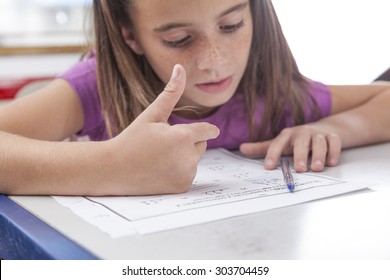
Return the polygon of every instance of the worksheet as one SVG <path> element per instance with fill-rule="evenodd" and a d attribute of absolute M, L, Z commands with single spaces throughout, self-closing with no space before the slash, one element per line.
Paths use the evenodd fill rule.
<path fill-rule="evenodd" d="M 191 189 L 187 193 L 168 195 L 105 197 L 55 197 L 55 199 L 89 222 L 93 224 L 114 238 L 134 234 L 149 234 L 161 231 L 174 229 L 257 212 L 296 204 L 370 187 L 365 183 L 347 182 L 324 176 L 319 173 L 293 173 L 295 185 L 295 192 L 290 192 L 286 186 L 281 169 L 269 170 L 264 169 L 262 160 L 249 159 L 223 149 L 213 149 L 207 151 L 199 163 L 198 170 Z"/>

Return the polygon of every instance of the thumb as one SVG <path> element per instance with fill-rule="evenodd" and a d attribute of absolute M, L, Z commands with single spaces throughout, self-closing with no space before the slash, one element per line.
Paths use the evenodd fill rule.
<path fill-rule="evenodd" d="M 154 102 L 147 107 L 145 111 L 141 113 L 137 119 L 142 122 L 166 122 L 171 114 L 175 106 L 182 95 L 185 87 L 186 79 L 186 75 L 185 70 L 182 65 L 176 64 L 173 69 L 171 77 L 163 92 L 161 92 Z"/>

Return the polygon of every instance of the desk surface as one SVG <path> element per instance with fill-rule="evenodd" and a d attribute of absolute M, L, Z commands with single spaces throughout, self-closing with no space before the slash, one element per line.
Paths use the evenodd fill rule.
<path fill-rule="evenodd" d="M 64 241 L 63 236 L 67 237 L 67 242 L 53 248 L 47 257 L 62 258 L 143 259 L 390 259 L 390 185 L 390 143 L 377 145 L 343 151 L 342 159 L 338 167 L 327 169 L 323 174 L 345 180 L 378 182 L 373 190 L 365 190 L 335 197 L 218 221 L 149 235 L 137 235 L 114 239 L 86 222 L 50 197 L 32 197 L 24 196 L 2 197 L 21 209 L 28 209 L 36 221 L 38 216 L 42 223 L 34 230 L 27 231 L 27 235 L 33 237 L 35 245 L 47 249 L 48 245 Z M 0 216 L 10 219 L 17 219 L 4 212 L 0 203 Z M 23 254 L 18 254 L 18 258 L 31 258 L 30 251 Z M 47 232 L 52 232 L 44 238 L 38 238 Z M 58 254 L 65 249 L 69 249 L 67 253 Z M 22 228 L 26 226 L 27 221 L 23 220 Z"/>

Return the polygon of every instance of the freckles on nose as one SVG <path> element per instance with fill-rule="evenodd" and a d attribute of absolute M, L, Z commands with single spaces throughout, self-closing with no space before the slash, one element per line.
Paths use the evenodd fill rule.
<path fill-rule="evenodd" d="M 212 66 L 223 64 L 227 61 L 227 59 L 225 55 L 219 46 L 213 46 L 207 45 L 209 46 L 202 45 L 204 46 L 199 47 L 197 51 L 198 65 L 200 69 L 206 68 Z"/>

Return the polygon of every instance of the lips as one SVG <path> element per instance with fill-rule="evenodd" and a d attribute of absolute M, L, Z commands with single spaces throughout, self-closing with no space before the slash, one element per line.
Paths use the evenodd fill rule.
<path fill-rule="evenodd" d="M 232 76 L 231 76 L 221 80 L 217 81 L 208 83 L 196 84 L 196 87 L 205 92 L 210 93 L 219 93 L 224 91 L 229 87 L 233 80 Z"/>

